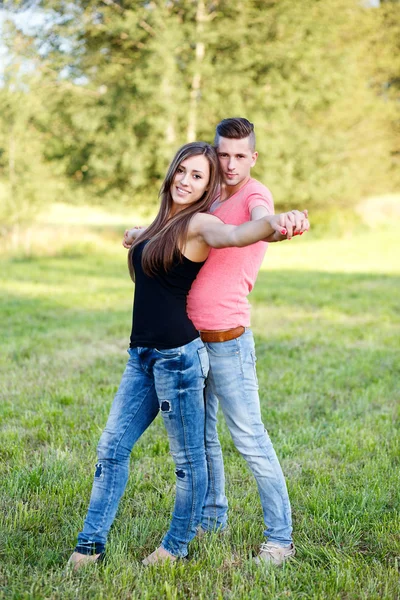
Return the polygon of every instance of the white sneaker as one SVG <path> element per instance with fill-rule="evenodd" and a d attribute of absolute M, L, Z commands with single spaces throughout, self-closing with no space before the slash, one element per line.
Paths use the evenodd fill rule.
<path fill-rule="evenodd" d="M 295 555 L 295 547 L 293 543 L 287 546 L 282 546 L 272 542 L 261 543 L 259 555 L 254 559 L 257 564 L 269 563 L 267 564 L 273 564 L 277 566 L 282 566 L 283 563 Z"/>

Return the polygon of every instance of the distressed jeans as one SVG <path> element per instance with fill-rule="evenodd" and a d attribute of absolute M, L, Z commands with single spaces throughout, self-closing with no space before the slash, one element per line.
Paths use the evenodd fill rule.
<path fill-rule="evenodd" d="M 269 540 L 281 545 L 289 545 L 292 541 L 291 509 L 284 476 L 269 436 L 263 425 L 261 417 L 256 370 L 256 357 L 252 332 L 248 328 L 243 335 L 231 341 L 215 343 L 206 343 L 210 364 L 210 369 L 206 389 L 206 452 L 208 468 L 208 488 L 202 514 L 202 528 L 206 530 L 225 529 L 227 522 L 228 503 L 225 494 L 224 469 L 220 443 L 217 432 L 217 414 L 219 402 L 236 448 L 246 461 L 256 480 L 261 501 L 266 529 L 263 533 Z"/>
<path fill-rule="evenodd" d="M 201 511 L 207 487 L 207 471 L 204 440 L 205 414 L 204 403 L 204 384 L 209 368 L 208 356 L 203 343 L 198 338 L 188 344 L 174 349 L 162 350 L 141 347 L 128 350 L 130 356 L 98 446 L 98 458 L 88 512 L 75 551 L 85 554 L 100 553 L 104 551 L 108 533 L 115 517 L 120 499 L 125 489 L 128 478 L 130 453 L 135 443 L 152 422 L 160 410 L 168 434 L 170 449 L 176 467 L 176 499 L 170 527 L 161 544 L 171 555 L 185 557 L 188 551 L 187 546 L 196 534 L 196 528 L 201 520 Z"/>

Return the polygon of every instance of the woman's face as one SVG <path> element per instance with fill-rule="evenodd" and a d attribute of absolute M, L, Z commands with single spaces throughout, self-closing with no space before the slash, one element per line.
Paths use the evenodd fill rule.
<path fill-rule="evenodd" d="M 175 214 L 187 206 L 196 202 L 203 196 L 208 186 L 210 175 L 210 168 L 208 160 L 204 155 L 196 155 L 186 159 L 180 163 L 175 173 L 171 187 L 171 195 L 173 200 L 172 213 Z"/>

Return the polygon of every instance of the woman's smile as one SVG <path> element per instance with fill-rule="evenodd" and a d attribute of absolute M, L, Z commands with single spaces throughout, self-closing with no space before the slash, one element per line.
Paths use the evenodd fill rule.
<path fill-rule="evenodd" d="M 172 185 L 170 189 L 173 202 L 172 212 L 173 214 L 188 205 L 197 202 L 205 193 L 209 184 L 210 172 L 209 162 L 204 155 L 196 155 L 188 158 L 180 163 L 175 173 Z"/>

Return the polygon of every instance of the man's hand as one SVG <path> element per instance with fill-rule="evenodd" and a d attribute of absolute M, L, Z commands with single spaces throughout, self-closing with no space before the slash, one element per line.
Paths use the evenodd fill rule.
<path fill-rule="evenodd" d="M 277 231 L 274 232 L 274 233 L 267 237 L 262 241 L 270 243 L 278 242 L 282 241 L 287 240 L 287 236 L 286 234 L 284 235 Z"/>
<path fill-rule="evenodd" d="M 146 228 L 141 226 L 136 226 L 131 229 L 125 231 L 123 239 L 122 244 L 126 249 L 130 249 L 131 246 L 138 236 L 141 231 L 142 230 Z"/>

